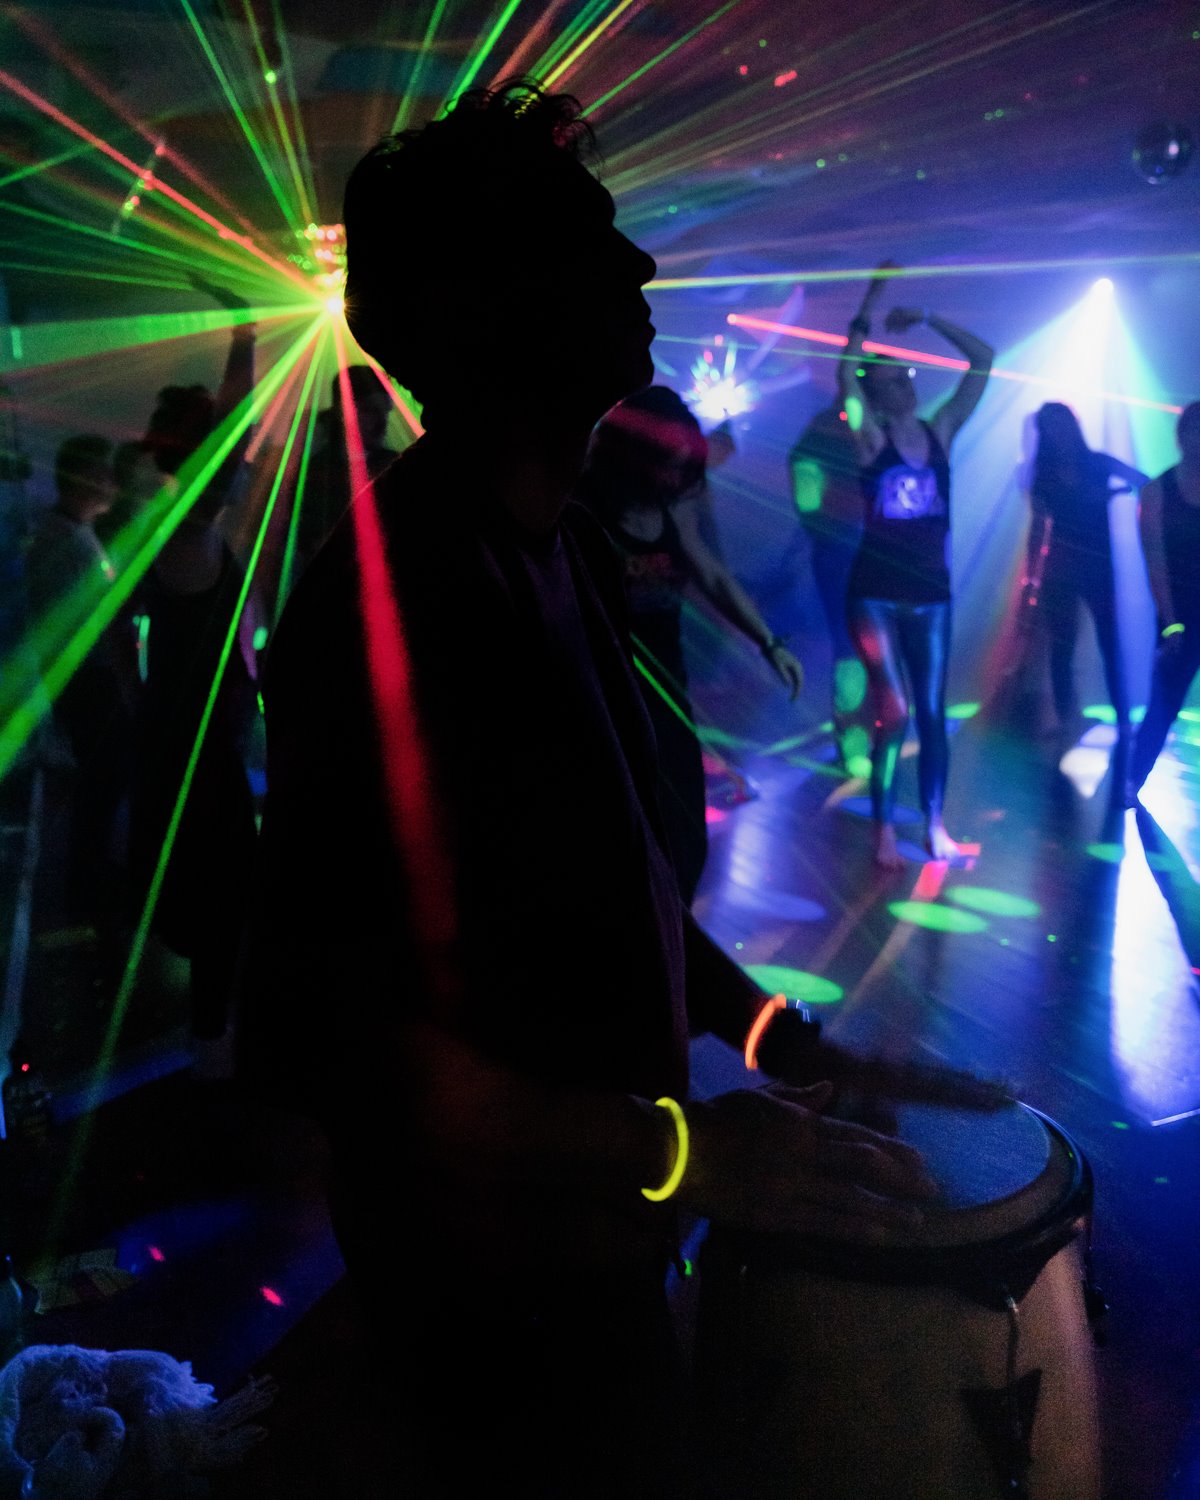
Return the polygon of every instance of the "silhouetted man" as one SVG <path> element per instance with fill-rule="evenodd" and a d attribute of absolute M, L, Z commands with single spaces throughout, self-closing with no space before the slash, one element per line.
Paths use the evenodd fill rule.
<path fill-rule="evenodd" d="M 354 507 L 297 586 L 282 620 L 267 675 L 269 774 L 262 917 L 251 961 L 245 1062 L 284 1099 L 318 1113 L 333 1145 L 335 1227 L 389 1367 L 401 1382 L 394 1411 L 407 1495 L 670 1496 L 680 1491 L 681 1379 L 663 1290 L 678 1205 L 727 1223 L 873 1237 L 917 1212 L 896 1200 L 923 1192 L 923 1172 L 907 1148 L 815 1112 L 827 1094 L 778 1086 L 687 1106 L 686 1170 L 669 1201 L 657 1201 L 683 1160 L 682 1133 L 664 1098 L 686 1101 L 688 1028 L 711 1028 L 740 1046 L 765 997 L 686 918 L 664 847 L 655 799 L 656 757 L 630 662 L 619 573 L 597 524 L 568 502 L 593 424 L 614 402 L 651 381 L 651 323 L 641 290 L 655 264 L 614 228 L 612 199 L 579 161 L 588 136 L 573 101 L 516 85 L 467 95 L 445 119 L 381 144 L 358 165 L 347 188 L 348 319 L 360 344 L 423 403 L 427 434 Z M 777 1069 L 811 1042 L 793 1010 L 770 1025 L 763 1064 Z"/>

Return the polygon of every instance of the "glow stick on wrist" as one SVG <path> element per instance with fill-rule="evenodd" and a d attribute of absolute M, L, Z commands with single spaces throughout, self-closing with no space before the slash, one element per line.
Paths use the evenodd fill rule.
<path fill-rule="evenodd" d="M 777 994 L 763 1005 L 749 1031 L 745 1046 L 745 1066 L 750 1070 L 757 1070 L 759 1066 L 757 1053 L 763 1036 L 775 1015 L 786 1007 L 787 1001 L 783 994 Z"/>
<path fill-rule="evenodd" d="M 663 1097 L 655 1101 L 656 1106 L 667 1110 L 671 1115 L 676 1133 L 676 1154 L 674 1163 L 666 1180 L 661 1187 L 655 1189 L 641 1188 L 642 1196 L 653 1202 L 661 1202 L 670 1198 L 679 1188 L 687 1167 L 689 1152 L 689 1134 L 687 1122 L 683 1109 L 674 1099 Z"/>

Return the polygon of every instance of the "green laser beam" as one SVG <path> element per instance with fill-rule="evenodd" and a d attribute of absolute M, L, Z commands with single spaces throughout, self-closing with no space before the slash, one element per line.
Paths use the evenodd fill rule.
<path fill-rule="evenodd" d="M 540 80 L 544 79 L 549 72 L 602 13 L 607 0 L 589 0 L 582 10 L 571 20 L 543 53 L 530 71 L 532 75 Z"/>
<path fill-rule="evenodd" d="M 465 72 L 459 74 L 439 114 L 444 114 L 452 101 L 471 87 L 520 4 L 523 0 L 507 0 L 507 4 L 487 35 L 470 59 Z"/>
<path fill-rule="evenodd" d="M 260 68 L 263 83 L 267 90 L 281 145 L 290 173 L 303 219 L 311 223 L 314 217 L 291 134 L 277 90 L 277 71 L 270 68 L 251 0 L 241 0 Z"/>
<path fill-rule="evenodd" d="M 180 470 L 180 488 L 177 497 L 161 491 L 142 516 L 132 521 L 127 554 L 112 584 L 86 583 L 63 599 L 42 622 L 38 622 L 4 662 L 0 678 L 0 779 L 7 773 L 43 717 L 47 704 L 52 703 L 115 617 L 165 543 L 253 421 L 261 414 L 312 336 L 312 330 L 300 335 L 256 388 Z"/>
<path fill-rule="evenodd" d="M 448 0 L 435 0 L 419 50 L 416 55 L 392 128 L 394 134 L 406 127 L 411 101 L 419 96 L 419 88 L 427 57 L 447 6 Z"/>
<path fill-rule="evenodd" d="M 72 145 L 62 152 L 38 162 L 27 164 L 18 169 L 0 177 L 0 189 L 29 178 L 54 169 L 66 163 L 94 152 L 95 148 L 87 142 Z"/>
<path fill-rule="evenodd" d="M 214 273 L 244 284 L 250 281 L 264 281 L 277 288 L 282 279 L 264 268 L 256 270 L 252 264 L 241 262 L 215 244 L 211 246 L 189 246 L 190 253 L 185 254 L 140 240 L 123 239 L 115 242 L 107 230 L 8 200 L 0 200 L 0 213 L 9 213 L 62 231 L 68 235 L 101 242 L 107 255 L 119 260 L 127 253 L 149 257 L 183 269 L 184 273 L 195 273 L 197 248 L 213 262 Z M 106 210 L 111 210 L 112 204 L 105 199 Z M 153 227 L 153 221 L 143 220 Z M 89 263 L 94 264 L 94 253 Z"/>
<path fill-rule="evenodd" d="M 1016 36 L 994 36 L 970 49 L 908 71 L 896 71 L 894 55 L 849 75 L 852 80 L 876 71 L 883 72 L 883 81 L 852 96 L 846 93 L 846 79 L 840 76 L 801 95 L 795 95 L 758 113 L 739 117 L 736 133 L 727 126 L 701 137 L 698 132 L 698 115 L 637 144 L 653 162 L 654 174 L 643 174 L 643 183 L 673 174 L 685 163 L 716 153 L 747 149 L 785 128 L 792 130 L 838 111 L 852 109 L 940 71 L 959 66 L 1051 28 L 1066 25 L 1110 4 L 1112 0 L 1098 0 L 1094 3 L 1040 22 Z M 922 49 L 930 53 L 966 31 L 995 22 L 995 14 L 970 21 L 943 35 L 911 47 L 903 56 L 915 55 Z M 797 107 L 833 90 L 833 101 L 798 113 Z M 687 131 L 687 145 L 665 151 L 665 137 Z M 611 185 L 614 193 L 628 187 L 624 177 L 637 169 L 630 168 L 616 176 Z M 725 111 L 727 100 L 702 111 L 708 116 Z M 769 121 L 761 130 L 748 128 Z"/>
<path fill-rule="evenodd" d="M 312 170 L 312 163 L 304 128 L 303 115 L 295 83 L 295 74 L 286 29 L 283 23 L 279 0 L 271 0 L 275 34 L 283 76 L 285 80 L 295 128 L 295 135 L 301 167 L 307 183 L 309 201 L 319 209 L 319 199 Z"/>
<path fill-rule="evenodd" d="M 205 33 L 189 0 L 178 0 L 230 106 L 242 129 L 245 138 L 286 221 L 294 231 L 299 232 L 301 225 L 282 189 L 253 128 L 240 103 L 224 69 Z"/>
<path fill-rule="evenodd" d="M 636 0 L 620 0 L 614 10 L 596 25 L 593 29 L 548 75 L 545 80 L 546 86 L 551 86 L 597 41 Z"/>
<path fill-rule="evenodd" d="M 658 680 L 643 661 L 637 650 L 634 652 L 634 665 L 637 670 L 664 702 L 673 714 L 694 734 L 700 737 L 700 731 L 695 724 L 683 710 L 670 693 Z M 638 646 L 642 651 L 646 648 Z"/>
<path fill-rule="evenodd" d="M 583 112 L 584 119 L 589 116 L 625 90 L 683 47 L 702 31 L 716 22 L 737 6 L 742 0 L 727 0 L 726 4 L 687 32 L 629 75 L 621 82 L 592 102 Z"/>
<path fill-rule="evenodd" d="M 273 623 L 278 624 L 286 600 L 290 593 L 298 535 L 298 527 L 305 494 L 318 409 L 315 399 L 310 405 L 308 426 L 301 455 L 275 605 Z M 327 325 L 314 362 L 314 369 L 328 348 L 329 330 Z"/>
<path fill-rule="evenodd" d="M 287 440 L 229 624 L 156 865 L 142 909 L 106 1030 L 92 1073 L 89 1095 L 77 1127 L 48 1234 L 53 1245 L 58 1239 L 73 1190 L 81 1172 L 91 1133 L 93 1114 L 112 1063 L 186 805 L 202 750 L 256 571 L 286 467 L 304 409 L 304 396 L 297 406 Z M 315 328 L 306 337 L 295 357 L 287 362 L 287 374 L 315 335 Z M 309 364 L 310 378 L 316 360 Z"/>
<path fill-rule="evenodd" d="M 14 367 L 26 371 L 82 359 L 90 359 L 133 348 L 204 334 L 221 332 L 248 323 L 312 315 L 312 304 L 277 307 L 263 307 L 233 311 L 221 310 L 163 314 L 142 314 L 128 317 L 27 324 L 23 329 L 23 357 L 17 362 L 0 346 L 0 372 Z"/>
<path fill-rule="evenodd" d="M 653 291 L 802 283 L 829 283 L 869 281 L 876 278 L 899 279 L 1022 273 L 1080 269 L 1102 271 L 1123 266 L 1170 264 L 1189 265 L 1200 263 L 1200 252 L 1173 252 L 1165 254 L 1130 254 L 1100 259 L 1094 256 L 1050 259 L 1038 261 L 919 265 L 884 271 L 874 267 L 833 270 L 804 270 L 724 276 L 660 278 L 648 284 Z"/>

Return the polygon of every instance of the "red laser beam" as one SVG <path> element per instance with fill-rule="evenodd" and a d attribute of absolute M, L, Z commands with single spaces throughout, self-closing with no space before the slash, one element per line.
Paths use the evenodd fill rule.
<path fill-rule="evenodd" d="M 425 971 L 435 1002 L 445 1005 L 455 990 L 449 959 L 456 925 L 451 874 L 442 841 L 427 748 L 418 710 L 401 609 L 389 568 L 385 539 L 368 470 L 354 401 L 343 331 L 335 322 L 339 388 L 347 446 L 365 649 L 393 832 L 406 874 Z"/>
<path fill-rule="evenodd" d="M 848 344 L 848 336 L 817 329 L 806 328 L 730 312 L 727 316 L 727 324 L 752 330 L 779 334 L 841 348 Z M 966 372 L 971 368 L 966 360 L 866 340 L 862 347 L 866 353 L 887 355 L 917 364 Z M 1124 404 L 1178 415 L 1182 410 L 1181 406 L 1118 393 L 1099 391 L 1098 395 L 1103 399 L 1116 401 Z M 1044 386 L 1053 385 L 1052 381 L 1026 373 L 993 366 L 990 372 L 993 377 Z"/>
<path fill-rule="evenodd" d="M 67 115 L 5 70 L 0 69 L 0 84 L 80 139 L 85 141 L 129 171 L 135 181 L 143 173 L 140 165 Z M 221 239 L 235 243 L 269 267 L 277 275 L 281 274 L 310 291 L 309 283 L 292 267 L 261 250 L 248 236 L 236 233 L 185 195 L 167 183 L 156 177 L 146 183 L 217 231 Z"/>
<path fill-rule="evenodd" d="M 155 148 L 157 154 L 170 163 L 224 209 L 249 233 L 255 233 L 255 226 L 212 184 L 185 158 L 166 144 L 128 109 L 124 102 L 60 44 L 57 38 L 29 14 L 14 6 L 6 6 L 3 14 L 80 82 L 99 100 Z"/>

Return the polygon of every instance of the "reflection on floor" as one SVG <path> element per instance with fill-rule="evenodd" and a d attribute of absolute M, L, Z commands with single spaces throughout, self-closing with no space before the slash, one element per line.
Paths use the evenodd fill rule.
<path fill-rule="evenodd" d="M 923 863 L 917 825 L 905 829 L 908 868 L 882 877 L 871 866 L 862 788 L 828 774 L 828 741 L 809 734 L 737 760 L 757 796 L 724 800 L 710 824 L 712 852 L 697 911 L 717 940 L 764 981 L 823 1007 L 833 1034 L 846 1043 L 946 1060 L 1012 1079 L 1023 1097 L 1067 1126 L 1097 1173 L 1097 1267 L 1112 1305 L 1109 1346 L 1100 1355 L 1109 1500 L 1193 1500 L 1200 1491 L 1200 1317 L 1197 1312 L 1200 1103 L 1200 773 L 1196 750 L 1181 736 L 1155 772 L 1138 813 L 1113 805 L 1103 733 L 1059 758 L 977 719 L 961 720 L 954 742 L 949 825 L 979 852 L 957 869 Z M 3 1200 L 23 1207 L 12 1221 L 19 1268 L 39 1277 L 45 1309 L 34 1321 L 37 1340 L 162 1348 L 194 1363 L 198 1376 L 228 1390 L 252 1369 L 277 1372 L 283 1387 L 270 1441 L 218 1493 L 259 1499 L 372 1493 L 352 1467 L 371 1442 L 366 1405 L 354 1387 L 356 1329 L 321 1200 L 322 1148 L 307 1130 L 251 1114 L 225 1091 L 152 1066 L 178 1046 L 184 1012 L 178 977 L 160 955 L 135 1002 L 123 1064 L 137 1083 L 91 1116 L 86 1164 L 58 1225 L 56 1252 L 112 1251 L 93 1262 L 38 1269 L 79 1123 L 69 1122 L 8 1152 Z M 30 956 L 31 1028 L 59 1099 L 77 1091 L 80 1063 L 101 1029 L 80 986 L 77 944 L 37 926 Z M 704 1038 L 694 1044 L 695 1088 L 702 1094 L 747 1081 L 738 1056 Z M 907 763 L 901 796 L 914 795 Z"/>

